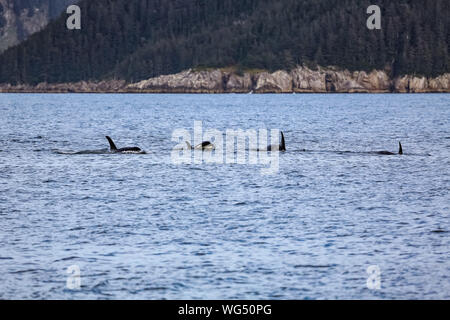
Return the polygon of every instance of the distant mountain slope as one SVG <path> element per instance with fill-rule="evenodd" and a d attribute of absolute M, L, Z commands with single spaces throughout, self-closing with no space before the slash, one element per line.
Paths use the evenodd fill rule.
<path fill-rule="evenodd" d="M 393 76 L 408 74 L 435 76 L 450 71 L 449 48 L 450 1 L 446 0 L 378 0 L 377 4 L 382 8 L 382 30 L 367 30 L 366 25 L 366 9 L 374 1 L 364 0 L 101 0 L 92 1 L 82 0 L 79 4 L 82 10 L 82 31 L 70 31 L 66 29 L 64 16 L 51 23 L 42 31 L 35 34 L 22 44 L 9 49 L 0 56 L 0 83 L 22 83 L 35 84 L 41 82 L 53 83 L 86 80 L 123 79 L 132 82 L 164 74 L 172 74 L 193 67 L 221 67 L 232 66 L 242 69 L 290 70 L 297 65 L 333 65 L 351 70 L 386 70 Z"/>
<path fill-rule="evenodd" d="M 58 16 L 69 4 L 76 3 L 76 0 L 0 0 L 0 53 L 9 47 L 10 47 L 19 43 L 25 39 L 30 35 L 40 30 L 47 25 L 50 20 Z"/>

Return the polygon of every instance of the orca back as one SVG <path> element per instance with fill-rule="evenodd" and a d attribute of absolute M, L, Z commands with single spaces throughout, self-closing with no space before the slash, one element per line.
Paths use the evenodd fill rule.
<path fill-rule="evenodd" d="M 141 152 L 142 150 L 138 147 L 127 147 L 125 148 L 118 149 L 115 151 L 120 152 Z"/>

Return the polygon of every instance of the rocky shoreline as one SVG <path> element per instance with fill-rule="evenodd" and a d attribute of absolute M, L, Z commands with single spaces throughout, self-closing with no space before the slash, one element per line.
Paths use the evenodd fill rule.
<path fill-rule="evenodd" d="M 246 72 L 238 73 L 232 70 L 221 69 L 207 70 L 188 70 L 172 75 L 165 75 L 129 84 L 122 80 L 114 80 L 95 82 L 85 82 L 53 84 L 41 83 L 35 86 L 0 84 L 0 92 L 7 93 L 108 93 L 402 93 L 450 93 L 450 74 L 446 73 L 435 78 L 431 78 L 408 75 L 391 79 L 385 71 L 379 71 L 375 70 L 369 73 L 362 71 L 351 72 L 332 67 L 312 69 L 302 66 L 288 72 L 282 70 L 271 73 L 264 71 Z"/>

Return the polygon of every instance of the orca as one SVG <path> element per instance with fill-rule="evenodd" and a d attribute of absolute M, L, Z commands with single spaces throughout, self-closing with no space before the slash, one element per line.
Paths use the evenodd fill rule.
<path fill-rule="evenodd" d="M 269 145 L 265 150 L 263 149 L 258 149 L 258 151 L 277 151 L 284 152 L 286 151 L 285 140 L 284 134 L 281 130 L 281 144 L 277 145 Z"/>
<path fill-rule="evenodd" d="M 375 152 L 376 154 L 383 155 L 396 155 L 398 154 L 387 151 L 379 151 Z M 399 142 L 399 148 L 398 155 L 403 155 L 403 150 L 401 142 Z"/>
<path fill-rule="evenodd" d="M 203 150 L 201 151 L 209 150 L 213 150 L 215 149 L 215 145 L 209 141 L 205 141 L 198 145 L 194 147 L 192 147 L 190 143 L 186 141 L 186 145 L 188 149 L 193 150 Z"/>
<path fill-rule="evenodd" d="M 127 147 L 118 149 L 111 138 L 109 136 L 105 136 L 108 141 L 110 145 L 110 152 L 115 153 L 127 153 L 142 154 L 146 152 L 137 147 Z"/>

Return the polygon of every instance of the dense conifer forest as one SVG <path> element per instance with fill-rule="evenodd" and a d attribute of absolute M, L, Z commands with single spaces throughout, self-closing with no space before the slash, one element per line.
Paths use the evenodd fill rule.
<path fill-rule="evenodd" d="M 163 74 L 172 74 L 191 67 L 224 67 L 233 66 L 239 69 L 289 70 L 297 65 L 324 66 L 332 65 L 351 70 L 364 70 L 381 69 L 386 70 L 393 76 L 407 74 L 434 76 L 450 71 L 449 46 L 450 0 L 277 0 L 81 0 L 80 4 L 82 30 L 67 30 L 65 14 L 21 44 L 9 49 L 0 56 L 0 83 L 11 83 L 72 82 L 82 80 L 123 79 L 131 82 Z M 375 3 L 381 7 L 381 30 L 370 30 L 366 27 L 367 7 Z"/>

